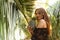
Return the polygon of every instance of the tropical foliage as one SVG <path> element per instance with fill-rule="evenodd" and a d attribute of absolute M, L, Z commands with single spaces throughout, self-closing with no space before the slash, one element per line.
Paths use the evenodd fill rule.
<path fill-rule="evenodd" d="M 30 34 L 27 29 L 27 26 L 29 21 L 32 17 L 33 13 L 34 15 L 35 6 L 34 8 L 35 3 L 33 3 L 37 0 L 0 0 L 0 40 L 27 40 L 29 39 L 31 35 Z M 46 10 L 50 19 L 52 28 L 52 33 L 51 31 L 52 35 L 50 36 L 50 40 L 60 40 L 60 0 L 57 0 L 53 5 L 49 5 L 49 0 L 46 0 L 46 3 L 41 3 L 42 5 L 46 5 L 43 7 L 46 7 Z M 23 38 L 24 38 L 25 39 L 23 39 Z"/>

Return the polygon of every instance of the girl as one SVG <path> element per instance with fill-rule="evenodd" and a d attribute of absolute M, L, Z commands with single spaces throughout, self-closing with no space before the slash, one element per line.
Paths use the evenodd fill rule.
<path fill-rule="evenodd" d="M 37 18 L 29 22 L 28 29 L 29 31 L 32 35 L 31 40 L 48 40 L 48 35 L 50 35 L 50 22 L 46 12 L 43 8 L 39 8 L 35 10 L 35 17 Z M 34 21 L 34 22 L 33 23 L 33 21 Z"/>

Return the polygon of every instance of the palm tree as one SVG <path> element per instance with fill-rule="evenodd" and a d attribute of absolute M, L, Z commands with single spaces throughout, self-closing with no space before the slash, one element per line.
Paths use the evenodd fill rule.
<path fill-rule="evenodd" d="M 10 40 L 9 35 L 11 35 L 12 38 L 15 38 L 11 40 L 16 40 L 14 35 L 16 34 L 14 33 L 18 27 L 19 28 L 20 34 L 19 35 L 21 34 L 21 31 L 23 31 L 26 35 L 28 35 L 28 38 L 30 35 L 27 29 L 26 29 L 27 26 L 26 25 L 28 25 L 29 20 L 33 17 L 31 15 L 32 15 L 33 11 L 35 8 L 34 7 L 35 4 L 34 3 L 36 0 L 15 0 L 14 1 L 12 0 L 11 2 L 10 0 L 2 0 L 0 1 L 0 34 L 1 36 L 0 36 L 1 40 Z M 46 3 L 44 3 L 45 4 L 45 7 L 48 7 L 48 9 L 45 10 L 49 10 L 47 11 L 51 17 L 50 18 L 52 19 L 50 19 L 51 20 L 51 23 L 53 27 L 53 34 L 54 34 L 51 39 L 50 39 L 55 40 L 55 37 L 58 39 L 60 38 L 60 36 L 58 36 L 58 35 L 60 35 L 59 33 L 59 29 L 60 27 L 59 27 L 60 25 L 59 24 L 60 24 L 60 21 L 59 21 L 60 19 L 59 18 L 60 18 L 59 14 L 60 15 L 60 12 L 59 12 L 60 10 L 57 9 L 60 9 L 59 3 L 60 4 L 59 1 L 56 3 L 55 5 L 51 6 L 48 4 L 48 0 L 46 0 Z M 50 13 L 52 13 L 52 15 L 50 15 Z M 58 28 L 56 26 L 58 26 Z M 56 31 L 55 29 L 57 29 Z M 40 3 L 43 4 L 43 3 Z M 56 14 L 58 14 L 56 15 Z M 10 27 L 12 27 L 10 28 Z M 58 4 L 57 3 L 58 3 Z M 51 11 L 52 10 L 52 11 Z M 58 11 L 57 10 L 58 10 Z M 53 15 L 53 16 L 52 16 Z M 56 25 L 56 26 L 55 25 Z M 13 36 L 12 35 L 13 35 Z M 57 36 L 56 35 L 57 35 Z M 59 37 L 59 38 L 58 38 Z"/>

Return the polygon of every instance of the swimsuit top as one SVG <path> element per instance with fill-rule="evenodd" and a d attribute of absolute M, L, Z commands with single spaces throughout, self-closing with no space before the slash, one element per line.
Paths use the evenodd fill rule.
<path fill-rule="evenodd" d="M 45 35 L 43 34 L 47 35 L 48 33 L 48 29 L 46 28 L 35 28 L 33 32 L 36 33 L 40 34 L 41 35 Z"/>

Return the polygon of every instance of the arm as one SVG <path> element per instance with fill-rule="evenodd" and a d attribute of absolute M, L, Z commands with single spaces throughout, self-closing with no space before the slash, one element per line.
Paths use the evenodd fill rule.
<path fill-rule="evenodd" d="M 33 30 L 29 25 L 27 28 L 28 30 L 31 34 L 32 35 L 33 34 Z"/>
<path fill-rule="evenodd" d="M 27 28 L 30 33 L 33 34 L 33 30 L 35 26 L 35 21 L 34 20 L 30 20 L 28 24 L 28 27 Z"/>

